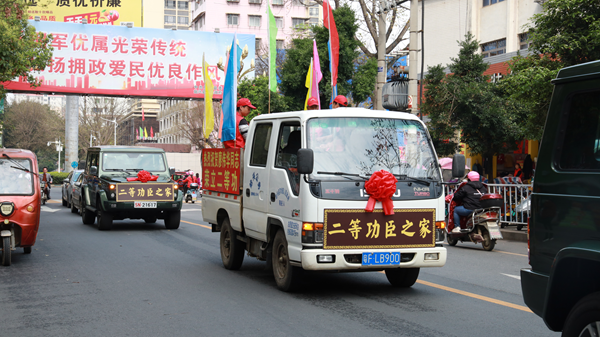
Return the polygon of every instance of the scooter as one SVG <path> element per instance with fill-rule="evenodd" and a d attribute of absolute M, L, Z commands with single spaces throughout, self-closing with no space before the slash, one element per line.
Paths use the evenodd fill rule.
<path fill-rule="evenodd" d="M 480 200 L 482 208 L 475 210 L 469 217 L 462 217 L 460 227 L 462 232 L 453 233 L 451 230 L 455 228 L 453 211 L 455 207 L 460 205 L 461 202 L 454 199 L 450 200 L 450 209 L 447 220 L 448 226 L 446 227 L 447 241 L 450 246 L 455 246 L 459 241 L 466 242 L 481 243 L 484 250 L 489 251 L 493 250 L 498 239 L 503 239 L 500 229 L 500 219 L 502 208 L 504 204 L 502 196 L 498 194 L 483 194 Z M 462 183 L 457 190 L 463 186 L 467 183 Z"/>
<path fill-rule="evenodd" d="M 191 183 L 190 186 L 187 191 L 186 194 L 185 202 L 188 203 L 188 201 L 191 201 L 191 203 L 194 203 L 197 199 L 199 187 L 197 183 Z"/>
<path fill-rule="evenodd" d="M 45 204 L 48 199 L 49 188 L 46 187 L 44 182 L 40 180 L 41 203 L 43 204 L 41 205 L 45 205 Z"/>

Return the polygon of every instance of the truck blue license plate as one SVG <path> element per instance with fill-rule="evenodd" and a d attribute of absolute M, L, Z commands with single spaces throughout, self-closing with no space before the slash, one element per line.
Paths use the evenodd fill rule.
<path fill-rule="evenodd" d="M 374 252 L 370 253 L 362 253 L 362 265 L 367 266 L 371 266 L 400 265 L 401 256 L 400 252 Z"/>

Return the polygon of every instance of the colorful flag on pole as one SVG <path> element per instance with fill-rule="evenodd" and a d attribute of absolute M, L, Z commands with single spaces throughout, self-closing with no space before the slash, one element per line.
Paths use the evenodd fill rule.
<path fill-rule="evenodd" d="M 311 88 L 311 96 L 316 98 L 319 104 L 319 110 L 320 108 L 320 99 L 319 88 L 318 84 L 322 79 L 323 75 L 321 70 L 319 57 L 316 42 L 316 40 L 313 40 L 313 58 L 312 63 L 313 69 L 312 80 L 313 82 Z"/>
<path fill-rule="evenodd" d="M 146 120 L 145 119 L 144 109 L 142 106 L 142 121 Z"/>
<path fill-rule="evenodd" d="M 241 53 L 241 49 L 237 44 L 237 35 L 235 33 L 229 54 L 226 71 L 225 81 L 223 89 L 223 97 L 222 106 L 223 122 L 221 140 L 223 142 L 230 140 L 235 140 L 236 136 L 236 117 L 237 83 L 237 78 L 239 70 Z"/>
<path fill-rule="evenodd" d="M 209 75 L 208 71 L 208 64 L 205 60 L 204 53 L 203 54 L 203 62 L 202 60 L 203 68 L 204 92 L 204 138 L 208 139 L 214 128 L 214 122 L 213 99 L 214 85 Z"/>
<path fill-rule="evenodd" d="M 269 89 L 274 92 L 278 91 L 277 90 L 276 65 L 277 52 L 276 39 L 277 33 L 278 31 L 275 18 L 271 10 L 269 2 L 267 1 L 268 27 L 268 35 L 269 39 L 268 43 L 269 53 Z"/>
<path fill-rule="evenodd" d="M 140 138 L 143 139 L 144 135 L 143 131 L 140 125 L 139 130 L 140 134 Z"/>
<path fill-rule="evenodd" d="M 307 110 L 308 106 L 308 101 L 311 96 L 312 92 L 313 78 L 313 58 L 311 58 L 311 62 L 310 63 L 305 82 L 305 85 L 308 89 L 307 95 L 305 101 L 304 110 Z"/>
<path fill-rule="evenodd" d="M 150 137 L 154 138 L 152 137 L 154 137 L 153 128 L 151 125 Z"/>
<path fill-rule="evenodd" d="M 144 127 L 144 137 L 147 138 L 148 138 L 148 135 L 146 127 Z"/>
<path fill-rule="evenodd" d="M 139 139 L 139 132 L 137 128 L 136 130 L 136 139 L 140 140 Z"/>
<path fill-rule="evenodd" d="M 323 24 L 325 28 L 329 29 L 329 40 L 328 45 L 329 49 L 330 67 L 332 86 L 332 93 L 331 102 L 337 95 L 337 81 L 339 58 L 339 38 L 331 7 L 328 0 L 324 0 L 323 5 L 324 19 Z"/>

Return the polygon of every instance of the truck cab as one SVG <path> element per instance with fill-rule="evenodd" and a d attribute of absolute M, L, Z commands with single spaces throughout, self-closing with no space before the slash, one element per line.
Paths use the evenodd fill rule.
<path fill-rule="evenodd" d="M 444 197 L 440 168 L 425 125 L 412 114 L 354 108 L 340 108 L 332 110 L 289 112 L 258 116 L 251 121 L 245 150 L 240 151 L 239 195 L 211 190 L 220 173 L 212 170 L 217 155 L 211 155 L 209 150 L 203 153 L 203 219 L 213 225 L 213 231 L 221 232 L 221 253 L 225 267 L 235 269 L 240 267 L 244 252 L 273 264 L 273 272 L 278 285 L 283 291 L 296 288 L 301 270 L 344 271 L 383 271 L 394 286 L 412 286 L 417 279 L 420 267 L 442 267 L 446 260 L 446 249 L 441 245 L 444 238 Z M 374 209 L 366 211 L 371 197 L 364 188 L 374 172 L 387 171 L 388 181 L 378 182 L 392 191 L 386 200 L 393 209 L 393 214 L 385 214 L 381 203 L 372 198 Z M 223 171 L 222 176 L 232 177 Z"/>
<path fill-rule="evenodd" d="M 562 331 L 564 336 L 598 336 L 600 327 L 600 226 L 600 112 L 600 60 L 562 69 L 553 81 L 554 89 L 538 157 L 531 198 L 531 214 L 529 226 L 529 251 L 531 268 L 521 270 L 521 283 L 525 302 L 546 324 L 552 331 Z"/>

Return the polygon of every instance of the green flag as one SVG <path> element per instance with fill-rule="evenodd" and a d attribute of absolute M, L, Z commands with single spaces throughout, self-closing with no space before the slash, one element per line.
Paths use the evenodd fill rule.
<path fill-rule="evenodd" d="M 269 49 L 269 89 L 274 92 L 278 91 L 277 90 L 276 65 L 277 50 L 276 49 L 276 39 L 278 28 L 277 30 L 276 20 L 271 10 L 269 2 L 267 0 L 268 27 L 269 43 L 268 41 Z"/>

